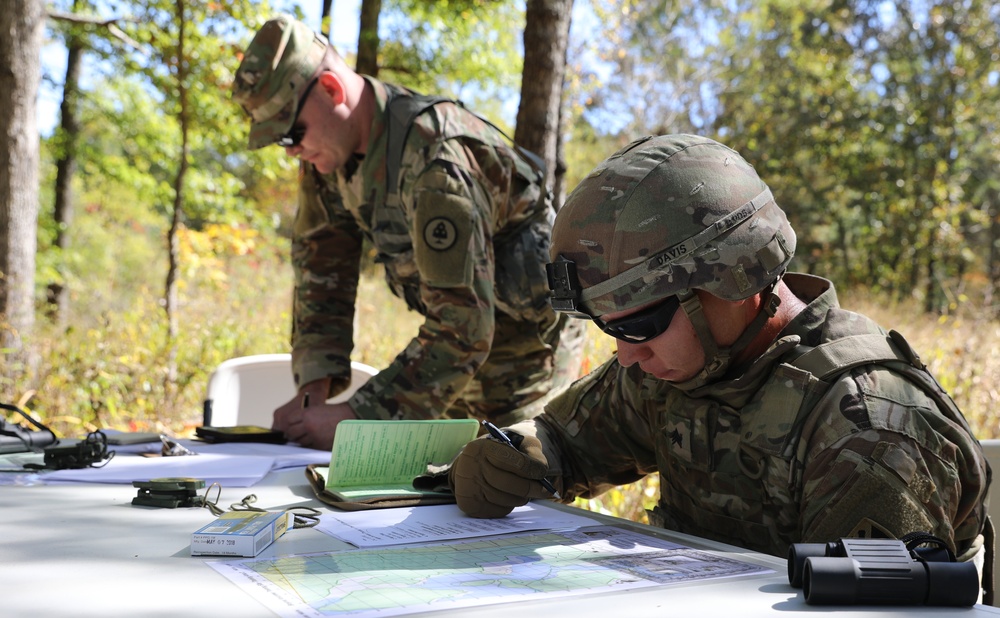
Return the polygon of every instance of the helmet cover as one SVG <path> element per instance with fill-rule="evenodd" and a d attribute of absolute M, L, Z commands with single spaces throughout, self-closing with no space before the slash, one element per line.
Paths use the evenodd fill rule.
<path fill-rule="evenodd" d="M 785 215 L 751 165 L 733 150 L 708 138 L 690 135 L 663 135 L 638 139 L 601 163 L 573 190 L 558 214 L 552 232 L 550 278 L 555 309 L 593 317 L 643 306 L 653 301 L 699 288 L 726 300 L 741 300 L 762 291 L 782 274 L 793 256 L 796 237 Z M 562 265 L 563 280 L 552 279 L 553 267 Z M 575 267 L 575 279 L 565 271 L 566 262 Z"/>

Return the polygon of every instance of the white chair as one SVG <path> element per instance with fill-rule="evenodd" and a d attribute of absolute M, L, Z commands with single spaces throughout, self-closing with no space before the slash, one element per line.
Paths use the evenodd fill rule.
<path fill-rule="evenodd" d="M 993 483 L 989 491 L 989 499 L 987 505 L 987 512 L 995 528 L 1000 527 L 1000 489 L 997 489 L 996 484 L 1000 478 L 1000 439 L 980 440 L 984 454 L 991 467 L 994 476 Z M 997 565 L 995 560 L 994 569 L 994 591 L 998 590 L 997 586 L 1000 585 L 1000 577 L 997 576 L 996 569 Z M 995 594 L 994 605 L 1000 607 L 1000 595 Z"/>
<path fill-rule="evenodd" d="M 297 392 L 292 372 L 290 354 L 260 354 L 230 359 L 220 364 L 210 376 L 203 414 L 203 425 L 208 426 L 255 425 L 270 428 L 274 411 L 280 405 L 289 401 Z M 345 391 L 330 399 L 330 404 L 346 401 L 360 387 L 378 372 L 374 367 L 358 362 L 351 362 L 351 384 Z"/>

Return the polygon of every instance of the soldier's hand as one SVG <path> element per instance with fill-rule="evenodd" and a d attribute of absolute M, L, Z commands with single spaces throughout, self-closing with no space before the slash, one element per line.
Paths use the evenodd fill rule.
<path fill-rule="evenodd" d="M 449 473 L 449 482 L 459 507 L 468 515 L 479 518 L 498 518 L 509 514 L 515 507 L 523 505 L 533 498 L 550 498 L 551 494 L 539 483 L 547 473 L 547 462 L 543 454 L 541 442 L 535 436 L 525 436 L 517 450 L 484 435 L 467 444 L 453 463 Z"/>
<path fill-rule="evenodd" d="M 284 432 L 290 424 L 298 421 L 302 409 L 325 404 L 330 386 L 330 377 L 325 377 L 302 385 L 297 393 L 287 402 L 278 407 L 273 414 L 272 429 Z"/>
<path fill-rule="evenodd" d="M 296 396 L 275 410 L 272 424 L 272 428 L 283 432 L 286 438 L 305 447 L 326 450 L 331 450 L 337 426 L 343 420 L 358 418 L 352 408 L 347 403 L 327 404 L 326 400 L 329 389 L 329 377 L 303 385 Z"/>

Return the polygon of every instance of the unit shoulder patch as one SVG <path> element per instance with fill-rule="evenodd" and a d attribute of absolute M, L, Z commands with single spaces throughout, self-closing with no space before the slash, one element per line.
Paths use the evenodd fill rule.
<path fill-rule="evenodd" d="M 473 279 L 474 259 L 471 247 L 475 224 L 474 208 L 469 198 L 449 192 L 425 189 L 416 194 L 414 220 L 414 259 L 423 279 L 431 286 L 447 288 L 471 285 Z"/>
<path fill-rule="evenodd" d="M 424 225 L 423 234 L 423 239 L 426 245 L 431 249 L 435 251 L 446 251 L 452 248 L 455 244 L 458 238 L 458 231 L 456 225 L 449 217 L 443 216 L 438 216 L 431 219 Z"/>

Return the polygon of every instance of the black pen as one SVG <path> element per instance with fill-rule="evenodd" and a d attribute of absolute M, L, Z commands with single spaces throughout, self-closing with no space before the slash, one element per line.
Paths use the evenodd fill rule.
<path fill-rule="evenodd" d="M 483 420 L 482 424 L 487 430 L 492 438 L 513 448 L 518 450 L 511 440 L 509 436 L 489 421 Z M 558 500 L 562 499 L 559 493 L 548 479 L 543 477 L 540 482 L 545 489 L 551 493 Z"/>

